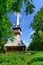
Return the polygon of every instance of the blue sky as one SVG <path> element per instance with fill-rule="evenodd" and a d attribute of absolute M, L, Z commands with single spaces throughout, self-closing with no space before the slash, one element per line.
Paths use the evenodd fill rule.
<path fill-rule="evenodd" d="M 33 15 L 34 17 L 35 13 L 37 13 L 37 12 L 43 5 L 43 0 L 33 0 L 33 4 L 35 5 L 35 9 L 33 10 L 35 10 L 33 14 L 29 15 L 26 15 L 24 12 L 25 5 L 23 4 L 20 15 L 20 23 L 22 31 L 22 35 L 20 36 L 23 41 L 27 47 L 31 41 L 30 35 L 31 37 L 31 35 L 34 31 L 30 28 L 29 27 L 30 24 L 33 20 Z M 13 25 L 14 23 L 15 25 L 16 19 L 16 14 L 15 13 L 13 14 L 9 14 L 9 18 Z"/>

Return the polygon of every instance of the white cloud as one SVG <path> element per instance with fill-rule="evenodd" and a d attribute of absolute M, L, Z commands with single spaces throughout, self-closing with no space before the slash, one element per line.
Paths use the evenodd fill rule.
<path fill-rule="evenodd" d="M 31 39 L 27 40 L 29 41 L 23 40 L 23 41 L 26 46 L 27 47 L 28 47 L 31 41 Z"/>
<path fill-rule="evenodd" d="M 30 34 L 32 35 L 35 31 L 32 31 Z"/>
<path fill-rule="evenodd" d="M 14 25 L 15 25 L 15 24 L 14 23 Z"/>
<path fill-rule="evenodd" d="M 26 44 L 27 48 L 29 46 L 29 42 L 27 42 Z"/>
<path fill-rule="evenodd" d="M 29 39 L 29 41 L 27 41 L 26 46 L 28 47 L 32 39 Z"/>
<path fill-rule="evenodd" d="M 23 42 L 25 43 L 25 39 Z"/>
<path fill-rule="evenodd" d="M 26 42 L 25 40 L 23 41 L 26 46 L 27 48 L 29 44 L 29 42 Z"/>
<path fill-rule="evenodd" d="M 22 36 L 22 31 L 21 34 Z"/>

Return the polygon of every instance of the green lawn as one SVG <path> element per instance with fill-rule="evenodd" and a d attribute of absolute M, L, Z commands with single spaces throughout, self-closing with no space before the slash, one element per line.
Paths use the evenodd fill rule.
<path fill-rule="evenodd" d="M 0 55 L 0 65 L 43 65 L 43 52 L 36 52 L 33 54 L 29 54 L 31 55 L 24 53 L 26 54 L 22 53 L 16 53 L 4 54 Z"/>

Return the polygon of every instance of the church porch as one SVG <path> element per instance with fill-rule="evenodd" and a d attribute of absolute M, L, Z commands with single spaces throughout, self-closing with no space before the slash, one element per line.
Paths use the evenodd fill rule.
<path fill-rule="evenodd" d="M 7 48 L 7 51 L 5 52 L 16 52 L 14 51 L 19 52 L 25 52 L 25 46 L 10 46 L 5 48 Z"/>

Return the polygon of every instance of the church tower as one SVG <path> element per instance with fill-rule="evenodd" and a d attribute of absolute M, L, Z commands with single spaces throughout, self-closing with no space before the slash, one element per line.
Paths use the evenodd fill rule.
<path fill-rule="evenodd" d="M 20 36 L 22 31 L 20 26 L 19 19 L 19 13 L 17 13 L 16 18 L 16 23 L 14 27 L 13 25 L 13 29 L 16 36 L 16 38 L 20 40 Z"/>
<path fill-rule="evenodd" d="M 19 21 L 19 13 L 17 13 L 16 18 L 16 23 L 13 27 L 13 31 L 14 30 L 15 35 L 14 37 L 13 35 L 14 39 L 13 41 L 9 40 L 7 43 L 7 44 L 4 45 L 7 49 L 8 52 L 10 52 L 14 51 L 12 52 L 17 51 L 25 51 L 26 46 L 25 45 L 21 39 L 20 38 L 21 32 L 22 32 Z"/>

